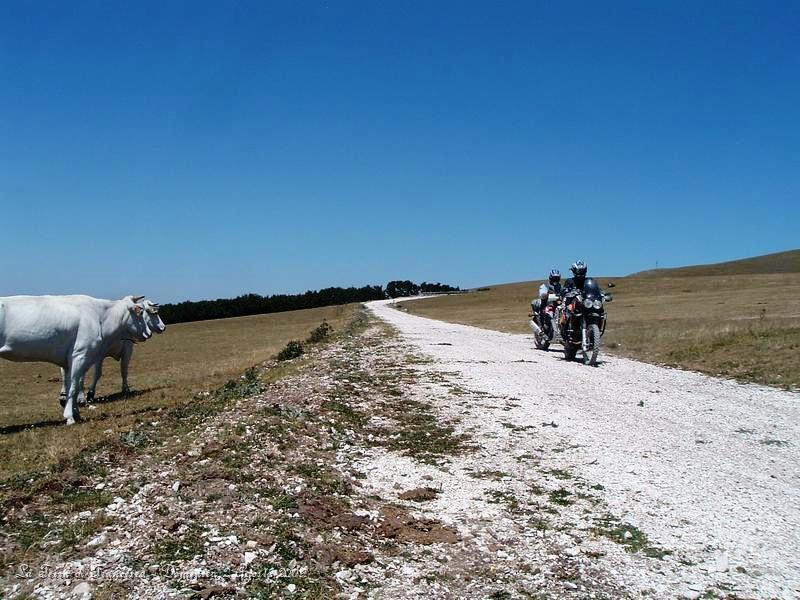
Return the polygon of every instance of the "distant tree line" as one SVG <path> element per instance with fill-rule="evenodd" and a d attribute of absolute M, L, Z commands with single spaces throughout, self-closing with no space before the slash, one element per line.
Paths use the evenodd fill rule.
<path fill-rule="evenodd" d="M 415 296 L 420 293 L 447 292 L 459 291 L 460 288 L 445 284 L 424 282 L 420 284 L 416 284 L 409 280 L 395 280 L 389 282 L 386 287 L 386 295 L 391 298 Z"/>
<path fill-rule="evenodd" d="M 233 298 L 184 302 L 161 305 L 159 312 L 166 323 L 177 323 L 263 314 L 313 308 L 383 299 L 389 297 L 411 296 L 421 292 L 434 292 L 457 291 L 459 288 L 437 283 L 433 284 L 425 282 L 418 285 L 410 281 L 391 281 L 386 287 L 378 286 L 351 287 L 347 288 L 333 287 L 293 295 L 283 294 L 264 296 L 257 294 L 246 294 Z"/>
<path fill-rule="evenodd" d="M 386 297 L 382 286 L 365 286 L 360 288 L 351 287 L 347 288 L 333 287 L 294 295 L 280 294 L 269 296 L 262 296 L 258 294 L 247 294 L 233 298 L 196 301 L 186 301 L 175 304 L 162 304 L 159 311 L 165 323 L 176 323 L 263 314 L 313 308 L 382 299 Z"/>

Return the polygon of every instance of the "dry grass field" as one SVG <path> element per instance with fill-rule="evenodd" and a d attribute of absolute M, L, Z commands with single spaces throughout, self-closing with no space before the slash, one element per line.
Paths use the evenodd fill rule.
<path fill-rule="evenodd" d="M 614 301 L 608 304 L 609 323 L 604 342 L 607 351 L 651 362 L 788 388 L 800 388 L 800 250 L 771 256 L 729 263 L 643 273 L 625 277 L 597 277 L 603 286 L 613 280 Z M 524 282 L 497 286 L 463 295 L 446 296 L 403 303 L 410 312 L 443 320 L 507 332 L 528 333 L 527 316 L 539 282 Z M 737 272 L 736 263 L 741 263 L 741 272 Z M 752 273 L 756 267 L 765 273 Z"/>
<path fill-rule="evenodd" d="M 247 317 L 172 325 L 167 324 L 166 333 L 136 347 L 128 378 L 134 391 L 131 397 L 120 397 L 119 363 L 106 358 L 103 378 L 98 387 L 98 401 L 89 408 L 82 409 L 83 422 L 71 427 L 63 426 L 58 398 L 60 384 L 58 368 L 48 364 L 0 362 L 0 482 L 14 475 L 37 471 L 71 459 L 93 444 L 111 436 L 118 436 L 139 422 L 158 421 L 160 411 L 191 402 L 196 393 L 215 388 L 230 379 L 238 376 L 248 367 L 271 358 L 292 339 L 303 339 L 325 319 L 338 331 L 352 319 L 358 305 L 348 305 Z"/>

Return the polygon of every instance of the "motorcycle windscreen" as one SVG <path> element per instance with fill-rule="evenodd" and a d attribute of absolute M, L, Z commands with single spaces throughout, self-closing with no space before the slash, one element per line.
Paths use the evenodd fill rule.
<path fill-rule="evenodd" d="M 592 297 L 599 298 L 601 295 L 601 291 L 599 286 L 596 281 L 592 278 L 587 278 L 584 284 L 584 295 L 588 297 Z"/>

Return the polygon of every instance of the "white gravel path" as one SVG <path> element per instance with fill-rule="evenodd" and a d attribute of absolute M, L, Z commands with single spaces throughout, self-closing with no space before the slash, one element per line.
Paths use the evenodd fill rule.
<path fill-rule="evenodd" d="M 515 454 L 559 446 L 568 449 L 547 459 L 606 489 L 601 493 L 614 514 L 643 530 L 653 542 L 691 560 L 653 561 L 664 565 L 647 574 L 669 584 L 671 597 L 683 590 L 691 598 L 698 577 L 719 582 L 721 573 L 740 595 L 763 598 L 799 598 L 800 590 L 800 395 L 766 387 L 747 385 L 605 355 L 597 368 L 562 361 L 562 353 L 534 351 L 531 336 L 507 334 L 419 317 L 395 309 L 389 302 L 372 302 L 368 308 L 400 331 L 402 338 L 436 361 L 434 368 L 455 374 L 467 389 L 517 401 L 499 413 L 489 411 L 470 422 L 473 427 L 484 419 L 487 433 L 497 430 L 497 419 L 536 428 L 529 437 L 521 436 L 513 450 Z M 455 414 L 470 410 L 456 404 L 448 408 Z M 662 585 L 657 596 L 670 596 Z M 558 427 L 542 427 L 542 423 L 554 423 Z"/>

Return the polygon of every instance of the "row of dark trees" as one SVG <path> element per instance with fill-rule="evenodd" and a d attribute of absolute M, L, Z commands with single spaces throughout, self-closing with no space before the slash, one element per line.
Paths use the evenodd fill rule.
<path fill-rule="evenodd" d="M 439 293 L 459 291 L 460 288 L 445 284 L 424 282 L 420 284 L 416 284 L 409 280 L 395 280 L 388 283 L 386 287 L 386 295 L 391 298 L 415 296 L 420 293 Z"/>
<path fill-rule="evenodd" d="M 455 291 L 459 288 L 438 283 L 432 284 L 425 282 L 418 285 L 410 281 L 391 281 L 385 288 L 378 286 L 351 287 L 347 288 L 333 287 L 293 295 L 281 294 L 266 296 L 255 294 L 247 294 L 233 298 L 197 301 L 186 301 L 174 304 L 165 304 L 160 307 L 160 313 L 165 323 L 176 323 L 263 314 L 377 300 L 392 297 L 410 296 L 421 292 L 448 291 Z"/>

